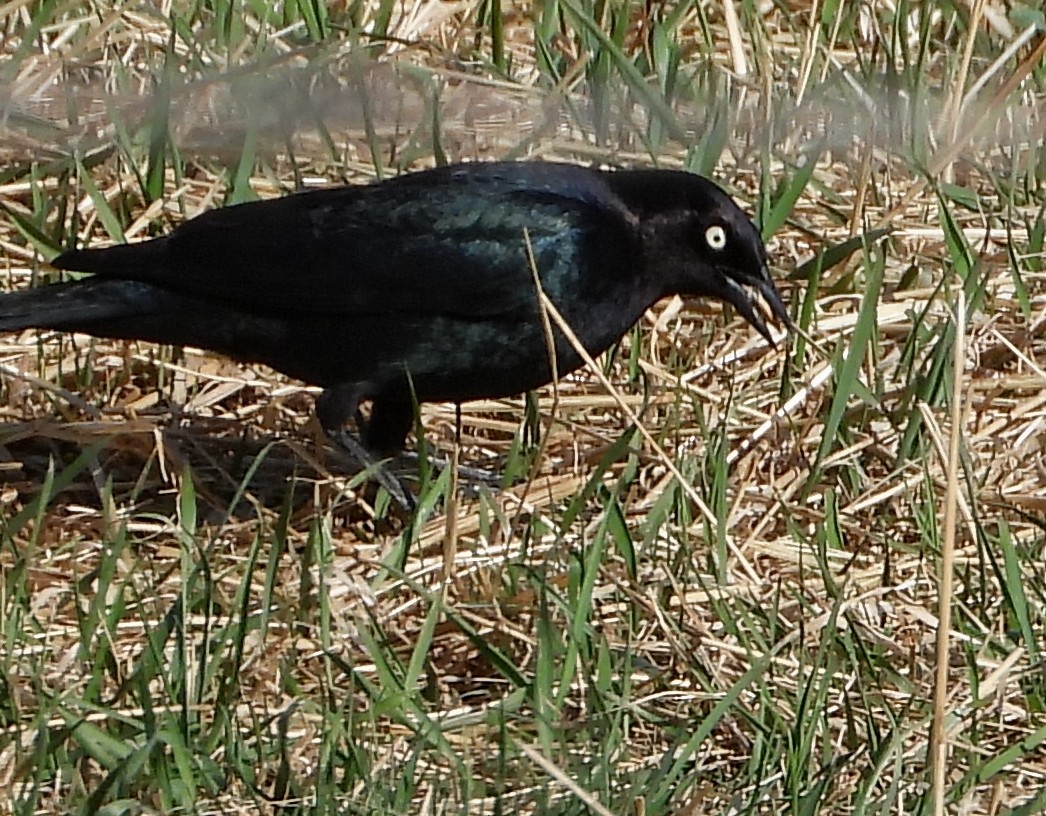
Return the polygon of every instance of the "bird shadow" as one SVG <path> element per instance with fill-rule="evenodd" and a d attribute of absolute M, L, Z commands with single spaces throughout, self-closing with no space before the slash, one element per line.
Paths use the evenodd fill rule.
<path fill-rule="evenodd" d="M 246 521 L 263 516 L 286 516 L 291 526 L 305 528 L 319 515 L 336 517 L 343 524 L 366 525 L 371 531 L 402 528 L 408 512 L 385 494 L 365 466 L 339 445 L 301 427 L 267 431 L 250 422 L 200 417 L 176 419 L 170 413 L 151 416 L 66 422 L 52 418 L 0 424 L 0 508 L 9 517 L 29 507 L 50 516 L 62 508 L 66 513 L 107 512 L 116 507 L 121 516 L 173 516 L 183 511 L 189 487 L 198 521 L 211 524 Z M 417 472 L 417 463 L 393 460 L 389 471 L 408 485 Z"/>

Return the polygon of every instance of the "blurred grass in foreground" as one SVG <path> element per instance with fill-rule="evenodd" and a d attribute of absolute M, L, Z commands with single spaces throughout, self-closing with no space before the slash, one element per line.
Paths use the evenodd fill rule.
<path fill-rule="evenodd" d="M 513 6 L 481 3 L 173 3 L 169 17 L 147 5 L 88 3 L 9 4 L 0 13 L 0 238 L 9 288 L 54 275 L 42 262 L 65 245 L 145 238 L 210 207 L 332 181 L 357 182 L 436 162 L 507 156 L 671 166 L 712 174 L 750 204 L 771 244 L 804 337 L 772 353 L 733 317 L 705 304 L 661 303 L 602 366 L 712 513 L 706 516 L 591 377 L 573 377 L 551 395 L 465 406 L 462 463 L 504 473 L 506 489 L 452 492 L 450 474 L 429 461 L 453 449 L 453 407 L 426 406 L 416 516 L 405 518 L 303 429 L 312 403 L 301 386 L 193 351 L 35 335 L 0 338 L 4 424 L 0 428 L 0 783 L 6 813 L 228 812 L 253 809 L 377 813 L 896 813 L 928 810 L 935 628 L 954 353 L 964 353 L 961 494 L 952 636 L 947 806 L 955 811 L 1033 813 L 1046 807 L 1042 659 L 1044 517 L 1044 106 L 1043 12 L 1027 5 L 943 3 L 641 4 L 579 2 Z M 967 335 L 956 336 L 957 289 L 965 292 Z"/>

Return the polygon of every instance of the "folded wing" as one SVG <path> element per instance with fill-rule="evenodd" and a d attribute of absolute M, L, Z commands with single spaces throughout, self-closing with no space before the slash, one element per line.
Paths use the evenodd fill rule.
<path fill-rule="evenodd" d="M 412 174 L 383 184 L 328 189 L 213 210 L 183 224 L 166 237 L 137 244 L 66 253 L 55 260 L 56 267 L 116 278 L 147 282 L 174 293 L 258 314 L 371 315 L 418 314 L 480 319 L 533 308 L 534 291 L 527 251 L 528 240 L 541 273 L 555 289 L 556 273 L 581 264 L 581 248 L 592 248 L 588 236 L 630 236 L 630 215 L 596 172 L 568 165 L 544 165 L 541 173 L 520 164 L 476 164 Z M 605 256 L 619 266 L 622 247 L 605 246 L 585 258 Z"/>

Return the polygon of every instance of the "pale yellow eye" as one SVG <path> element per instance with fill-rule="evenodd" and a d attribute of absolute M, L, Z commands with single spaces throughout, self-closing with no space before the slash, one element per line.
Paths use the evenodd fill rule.
<path fill-rule="evenodd" d="M 720 225 L 713 225 L 708 227 L 705 233 L 706 242 L 710 248 L 716 251 L 720 251 L 725 248 L 727 239 L 725 229 Z"/>

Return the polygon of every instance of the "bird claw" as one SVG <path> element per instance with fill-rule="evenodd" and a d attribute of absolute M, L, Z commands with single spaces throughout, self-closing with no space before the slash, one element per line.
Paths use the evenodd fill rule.
<path fill-rule="evenodd" d="M 413 512 L 417 506 L 417 501 L 409 489 L 392 473 L 387 469 L 385 461 L 375 458 L 355 436 L 343 429 L 328 432 L 328 437 L 355 459 L 368 471 L 373 479 L 388 492 L 391 497 L 407 512 Z"/>

